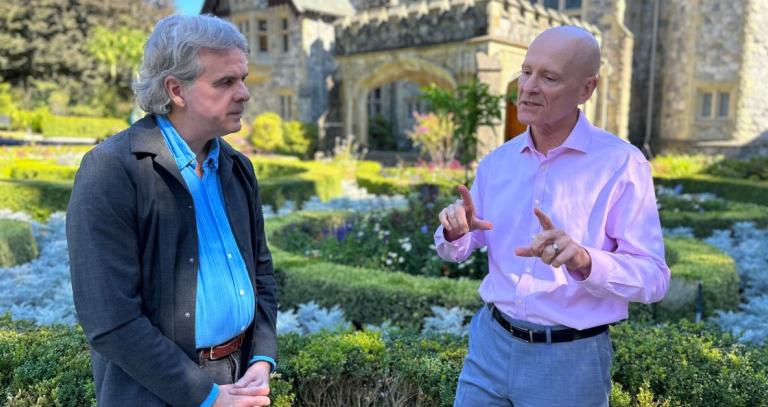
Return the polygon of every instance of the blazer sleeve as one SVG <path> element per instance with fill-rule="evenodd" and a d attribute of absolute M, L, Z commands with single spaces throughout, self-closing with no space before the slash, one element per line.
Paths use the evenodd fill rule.
<path fill-rule="evenodd" d="M 174 342 L 164 335 L 143 313 L 140 291 L 141 273 L 137 226 L 136 185 L 129 175 L 125 162 L 119 159 L 117 153 L 98 148 L 86 155 L 77 174 L 68 207 L 66 227 L 74 301 L 79 322 L 92 349 L 116 365 L 139 383 L 168 404 L 176 406 L 199 406 L 210 393 L 214 382 Z"/>
<path fill-rule="evenodd" d="M 252 210 L 254 239 L 252 240 L 254 257 L 255 273 L 255 287 L 257 303 L 255 313 L 251 355 L 266 356 L 277 360 L 277 342 L 276 325 L 278 305 L 277 300 L 277 287 L 273 267 L 272 256 L 267 244 L 259 189 L 252 164 L 246 158 L 241 158 L 245 163 L 254 186 L 254 197 L 253 201 L 255 206 Z"/>

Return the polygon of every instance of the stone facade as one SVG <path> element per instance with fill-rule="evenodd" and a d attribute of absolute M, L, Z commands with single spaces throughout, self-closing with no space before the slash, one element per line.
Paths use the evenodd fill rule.
<path fill-rule="evenodd" d="M 760 0 L 735 0 L 727 3 L 715 0 L 582 0 L 579 8 L 564 9 L 566 1 L 559 1 L 559 9 L 544 8 L 542 0 L 348 0 L 357 12 L 346 16 L 300 11 L 287 0 L 229 0 L 230 19 L 243 28 L 242 21 L 250 21 L 249 40 L 253 48 L 249 81 L 253 94 L 249 117 L 268 110 L 278 112 L 286 118 L 318 123 L 321 128 L 336 128 L 336 135 L 352 134 L 366 145 L 371 106 L 378 106 L 380 113 L 390 121 L 401 139 L 412 122 L 416 86 L 432 83 L 451 89 L 476 77 L 488 84 L 492 92 L 499 95 L 516 88 L 516 79 L 527 45 L 540 31 L 562 24 L 579 25 L 594 33 L 602 45 L 603 59 L 597 92 L 583 108 L 595 124 L 641 145 L 649 123 L 653 152 L 699 149 L 733 148 L 768 141 L 768 95 L 759 84 L 768 83 L 768 43 L 768 2 Z M 488 150 L 504 141 L 505 129 L 504 124 L 480 131 Z M 258 21 L 267 20 L 268 52 L 259 52 Z M 282 37 L 288 33 L 290 46 L 283 52 Z M 658 18 L 654 14 L 654 6 L 658 2 Z"/>
<path fill-rule="evenodd" d="M 768 99 L 758 84 L 766 83 L 768 76 L 765 66 L 768 62 L 768 47 L 764 40 L 768 31 L 768 4 L 760 0 L 739 0 L 728 2 L 714 0 L 674 1 L 659 1 L 657 44 L 655 51 L 656 66 L 651 67 L 654 1 L 631 2 L 627 14 L 628 25 L 636 36 L 631 111 L 629 125 L 631 140 L 640 141 L 644 137 L 649 116 L 648 105 L 652 105 L 650 114 L 653 149 L 657 152 L 694 151 L 742 154 L 742 147 L 753 142 L 768 129 Z M 648 86 L 653 67 L 654 83 Z M 651 98 L 650 89 L 655 93 Z"/>

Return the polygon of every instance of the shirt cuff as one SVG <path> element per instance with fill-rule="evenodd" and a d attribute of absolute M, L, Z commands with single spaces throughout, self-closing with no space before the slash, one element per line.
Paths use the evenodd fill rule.
<path fill-rule="evenodd" d="M 212 407 L 218 395 L 219 391 L 218 385 L 214 383 L 210 393 L 209 393 L 208 397 L 204 400 L 200 406 L 203 407 Z"/>
<path fill-rule="evenodd" d="M 471 243 L 471 232 L 466 233 L 459 238 L 453 241 L 449 241 L 445 239 L 444 230 L 444 226 L 440 225 L 437 229 L 434 236 L 434 242 L 439 256 L 446 260 L 457 262 L 461 261 L 464 254 L 466 254 Z"/>
<path fill-rule="evenodd" d="M 577 283 L 583 285 L 591 294 L 601 297 L 602 289 L 607 283 L 612 264 L 606 257 L 608 256 L 603 252 L 596 249 L 584 247 L 591 257 L 591 268 L 590 273 L 585 279 L 580 272 L 568 270 L 575 278 L 578 274 Z"/>
<path fill-rule="evenodd" d="M 275 371 L 276 369 L 276 362 L 273 358 L 266 356 L 254 356 L 249 362 L 249 366 L 258 361 L 265 361 L 269 363 L 270 363 L 271 367 L 270 373 Z"/>

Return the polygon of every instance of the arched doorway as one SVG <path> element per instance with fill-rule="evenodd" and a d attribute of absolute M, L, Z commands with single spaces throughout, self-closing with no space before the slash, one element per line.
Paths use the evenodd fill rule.
<path fill-rule="evenodd" d="M 507 89 L 505 132 L 504 139 L 505 142 L 524 132 L 528 126 L 518 121 L 517 116 L 517 105 L 516 107 L 518 91 L 518 79 L 515 79 L 508 84 Z"/>

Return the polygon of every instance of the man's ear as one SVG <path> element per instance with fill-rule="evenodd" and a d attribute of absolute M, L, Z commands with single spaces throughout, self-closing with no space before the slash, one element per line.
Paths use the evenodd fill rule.
<path fill-rule="evenodd" d="M 585 82 L 582 88 L 579 100 L 579 104 L 583 104 L 590 98 L 597 87 L 598 81 L 598 75 L 595 75 L 588 78 Z"/>
<path fill-rule="evenodd" d="M 183 87 L 181 81 L 173 76 L 167 76 L 164 80 L 164 86 L 166 91 L 170 98 L 172 105 L 184 108 L 186 105 L 183 93 Z"/>

